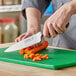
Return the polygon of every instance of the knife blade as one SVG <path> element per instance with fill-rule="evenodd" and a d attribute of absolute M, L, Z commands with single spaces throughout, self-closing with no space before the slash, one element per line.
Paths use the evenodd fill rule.
<path fill-rule="evenodd" d="M 40 42 L 41 42 L 41 40 L 42 36 L 43 36 L 41 32 L 38 32 L 38 33 L 31 36 L 17 43 L 16 43 L 8 48 L 8 49 L 5 50 L 5 52 L 10 52 L 17 51 L 17 50 L 25 48 L 36 44 Z"/>

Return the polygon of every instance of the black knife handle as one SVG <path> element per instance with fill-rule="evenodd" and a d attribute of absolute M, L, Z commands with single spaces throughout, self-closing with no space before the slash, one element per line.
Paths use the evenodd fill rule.
<path fill-rule="evenodd" d="M 66 26 L 67 29 L 69 25 L 69 22 Z"/>

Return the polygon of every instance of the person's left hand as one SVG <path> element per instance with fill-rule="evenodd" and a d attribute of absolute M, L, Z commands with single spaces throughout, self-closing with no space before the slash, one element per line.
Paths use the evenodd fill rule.
<path fill-rule="evenodd" d="M 72 9 L 70 5 L 70 2 L 69 2 L 65 4 L 60 8 L 51 16 L 45 21 L 44 26 L 43 33 L 45 37 L 52 37 L 52 38 L 58 35 L 59 34 L 60 34 L 66 31 L 67 27 L 66 29 L 66 26 L 68 23 L 72 15 L 72 13 L 71 9 Z"/>

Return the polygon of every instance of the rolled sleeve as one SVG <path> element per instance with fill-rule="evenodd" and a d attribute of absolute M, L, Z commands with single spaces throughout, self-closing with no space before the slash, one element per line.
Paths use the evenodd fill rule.
<path fill-rule="evenodd" d="M 42 16 L 47 7 L 50 3 L 50 0 L 23 0 L 22 5 L 22 10 L 24 13 L 25 8 L 29 8 L 29 7 L 33 8 L 37 8 L 41 13 Z"/>

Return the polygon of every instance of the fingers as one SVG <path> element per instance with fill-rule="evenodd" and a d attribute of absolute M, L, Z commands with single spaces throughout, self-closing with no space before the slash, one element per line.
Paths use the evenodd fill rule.
<path fill-rule="evenodd" d="M 62 34 L 64 30 L 60 27 L 57 26 L 57 24 L 53 23 L 53 26 L 55 30 L 58 34 Z"/>
<path fill-rule="evenodd" d="M 16 39 L 15 41 L 18 42 L 32 35 L 28 33 L 24 33 L 17 38 Z"/>
<path fill-rule="evenodd" d="M 21 35 L 20 35 L 19 39 L 18 37 L 19 41 L 20 41 L 24 39 L 25 35 L 25 33 Z"/>
<path fill-rule="evenodd" d="M 50 37 L 49 30 L 45 21 L 44 26 L 43 33 L 44 37 Z"/>
<path fill-rule="evenodd" d="M 55 30 L 52 25 L 51 23 L 50 25 L 48 25 L 49 32 L 51 37 L 53 38 L 56 37 L 57 34 L 56 34 Z"/>
<path fill-rule="evenodd" d="M 66 27 L 65 24 L 57 24 L 57 26 L 60 30 L 61 32 L 62 30 L 62 33 L 66 31 Z"/>
<path fill-rule="evenodd" d="M 16 39 L 15 41 L 18 42 L 22 40 L 24 38 L 25 34 L 25 33 L 21 35 L 17 38 Z"/>
<path fill-rule="evenodd" d="M 65 32 L 66 30 L 66 28 L 64 24 L 63 25 L 59 24 L 61 25 L 54 23 L 49 23 L 46 21 L 44 25 L 43 34 L 45 37 L 50 37 L 54 38 L 55 37 L 59 34 L 61 34 Z"/>

